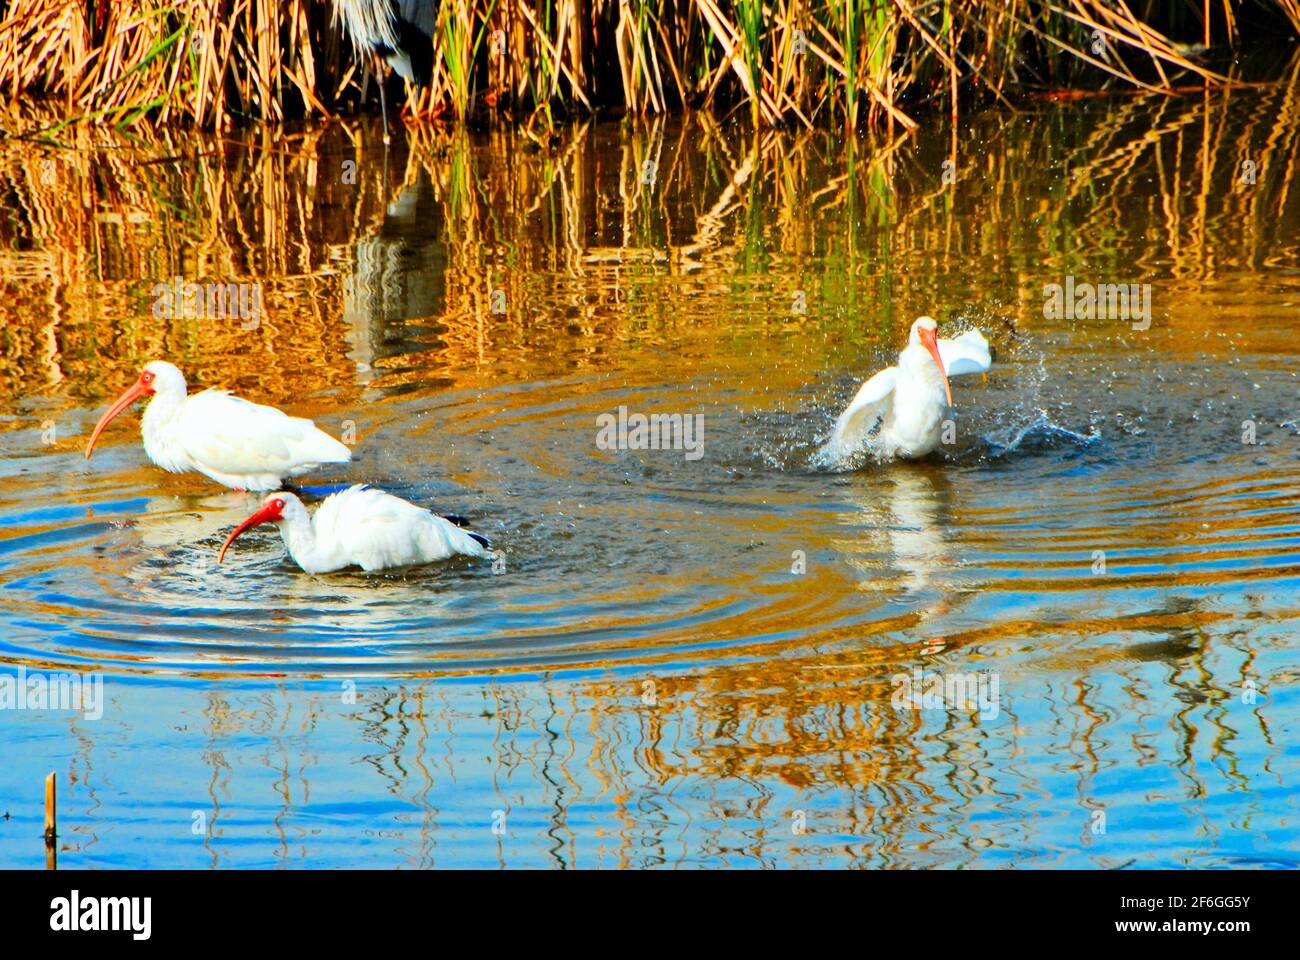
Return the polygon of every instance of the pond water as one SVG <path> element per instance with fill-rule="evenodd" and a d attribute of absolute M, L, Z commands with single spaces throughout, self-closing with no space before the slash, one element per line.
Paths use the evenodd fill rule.
<path fill-rule="evenodd" d="M 761 133 L 703 118 L 576 125 L 541 147 L 516 132 L 423 132 L 384 151 L 375 125 L 356 122 L 220 139 L 66 129 L 47 142 L 0 140 L 0 679 L 70 673 L 103 685 L 102 715 L 35 708 L 0 710 L 0 866 L 41 866 L 42 778 L 60 775 L 61 867 L 794 866 L 948 867 L 1299 866 L 1300 582 L 1300 85 L 1294 67 L 1281 84 L 1167 98 L 1120 95 L 975 114 L 947 130 L 897 140 Z M 81 455 L 94 421 L 146 361 L 175 361 L 196 387 L 222 386 L 305 417 L 355 443 L 356 462 L 302 481 L 310 495 L 362 480 L 470 522 L 499 548 L 500 562 L 311 578 L 289 561 L 272 527 L 246 535 L 218 567 L 217 548 L 256 499 L 151 466 L 138 440 L 138 411 L 118 418 L 89 462 Z M 891 362 L 917 315 L 934 314 L 945 334 L 978 327 L 997 350 L 990 376 L 954 379 L 953 441 L 926 462 L 819 469 L 813 455 L 860 381 Z M 606 449 L 597 418 L 618 412 L 683 415 L 702 430 L 693 449 Z M 1146 316 L 1053 309 L 1046 288 L 1132 283 L 1150 298 Z M 982 701 L 899 703 L 902 678 L 978 679 Z M 169 310 L 185 283 L 242 284 L 244 311 Z"/>

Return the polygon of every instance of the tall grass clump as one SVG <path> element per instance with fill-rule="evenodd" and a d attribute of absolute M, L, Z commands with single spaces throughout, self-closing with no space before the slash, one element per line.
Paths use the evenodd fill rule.
<path fill-rule="evenodd" d="M 755 126 L 812 126 L 819 120 L 855 129 L 865 123 L 914 127 L 928 106 L 956 113 L 962 100 L 1008 97 L 1024 90 L 1116 85 L 1170 93 L 1180 86 L 1224 83 L 1218 67 L 1236 45 L 1300 29 L 1300 0 L 442 0 L 432 44 L 435 67 L 429 86 L 407 92 L 407 116 L 466 118 L 497 113 L 550 125 L 557 114 L 609 109 L 652 115 L 679 107 L 742 108 Z M 57 103 L 66 120 L 128 126 L 144 121 L 222 128 L 243 118 L 278 122 L 295 116 L 332 114 L 354 108 L 372 92 L 369 64 L 361 64 L 326 0 L 0 0 L 0 97 L 40 96 Z"/>

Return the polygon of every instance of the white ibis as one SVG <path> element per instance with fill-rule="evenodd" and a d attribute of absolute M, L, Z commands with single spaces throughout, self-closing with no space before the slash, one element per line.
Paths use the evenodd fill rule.
<path fill-rule="evenodd" d="M 899 354 L 898 365 L 882 370 L 866 381 L 836 423 L 831 437 L 818 456 L 825 462 L 841 461 L 865 448 L 880 459 L 925 457 L 939 446 L 947 410 L 953 405 L 949 377 L 988 372 L 992 362 L 986 338 L 973 329 L 952 340 L 938 339 L 935 319 L 922 315 L 911 327 L 908 344 Z"/>
<path fill-rule="evenodd" d="M 145 366 L 137 381 L 115 401 L 96 424 L 84 455 L 88 459 L 107 424 L 138 399 L 151 397 L 140 424 L 146 454 L 153 463 L 170 472 L 197 471 L 230 488 L 245 491 L 279 490 L 285 478 L 295 477 L 326 464 L 350 462 L 350 449 L 318 428 L 308 419 L 292 417 L 275 408 L 249 402 L 221 390 L 209 389 L 187 397 L 186 379 L 177 367 L 165 361 L 154 361 Z"/>
<path fill-rule="evenodd" d="M 364 485 L 355 485 L 325 498 L 313 516 L 295 495 L 283 492 L 268 495 L 260 509 L 236 527 L 222 546 L 218 559 L 221 563 L 231 543 L 244 532 L 260 524 L 275 523 L 292 559 L 307 573 L 327 573 L 355 566 L 370 571 L 442 561 L 459 554 L 477 557 L 492 557 L 488 540 L 403 499 Z"/>

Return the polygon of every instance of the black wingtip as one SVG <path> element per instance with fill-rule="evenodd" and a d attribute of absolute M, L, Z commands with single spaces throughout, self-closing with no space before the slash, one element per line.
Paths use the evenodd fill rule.
<path fill-rule="evenodd" d="M 467 531 L 468 536 L 469 536 L 486 548 L 491 548 L 491 543 L 487 538 L 481 535 Z"/>

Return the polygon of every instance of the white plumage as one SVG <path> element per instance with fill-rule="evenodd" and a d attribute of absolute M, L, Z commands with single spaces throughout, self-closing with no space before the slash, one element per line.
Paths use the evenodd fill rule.
<path fill-rule="evenodd" d="M 439 3 L 435 0 L 334 0 L 334 24 L 342 26 L 351 39 L 358 54 L 377 53 L 409 83 L 427 82 L 427 78 L 417 77 L 412 61 L 412 52 L 403 45 L 418 39 L 432 46 L 432 37 L 436 33 Z"/>
<path fill-rule="evenodd" d="M 937 339 L 937 325 L 931 317 L 921 317 L 912 325 L 907 346 L 899 355 L 899 365 L 882 370 L 865 382 L 836 423 L 832 436 L 819 452 L 818 459 L 825 464 L 835 464 L 865 450 L 882 459 L 923 457 L 937 449 L 942 438 L 943 423 L 951 402 L 949 377 L 988 372 L 992 362 L 986 338 L 973 329 L 952 340 Z"/>
<path fill-rule="evenodd" d="M 290 416 L 277 409 L 244 400 L 225 391 L 210 389 L 187 397 L 187 385 L 181 370 L 163 360 L 148 363 L 137 382 L 117 399 L 96 425 L 85 454 L 89 458 L 101 432 L 113 418 L 141 397 L 152 396 L 142 418 L 141 429 L 146 454 L 153 463 L 170 472 L 197 471 L 226 486 L 239 490 L 264 491 L 279 489 L 285 479 L 296 477 L 326 464 L 350 462 L 352 454 L 348 447 L 317 428 L 310 420 Z"/>
<path fill-rule="evenodd" d="M 290 555 L 303 570 L 312 573 L 327 573 L 354 566 L 369 571 L 442 561 L 458 554 L 479 557 L 492 557 L 486 538 L 460 528 L 450 521 L 416 505 L 378 489 L 358 484 L 326 498 L 313 516 L 293 493 L 276 493 L 267 497 L 259 510 L 233 530 L 223 546 L 218 560 L 222 560 L 230 544 L 243 532 L 262 523 L 275 523 Z"/>
<path fill-rule="evenodd" d="M 409 84 L 428 85 L 432 80 L 434 61 L 433 38 L 438 29 L 439 0 L 334 0 L 334 20 L 336 25 L 341 23 L 350 37 L 359 56 L 372 56 L 376 62 L 385 61 Z M 384 127 L 384 144 L 389 144 L 386 98 L 381 70 L 378 84 Z"/>

